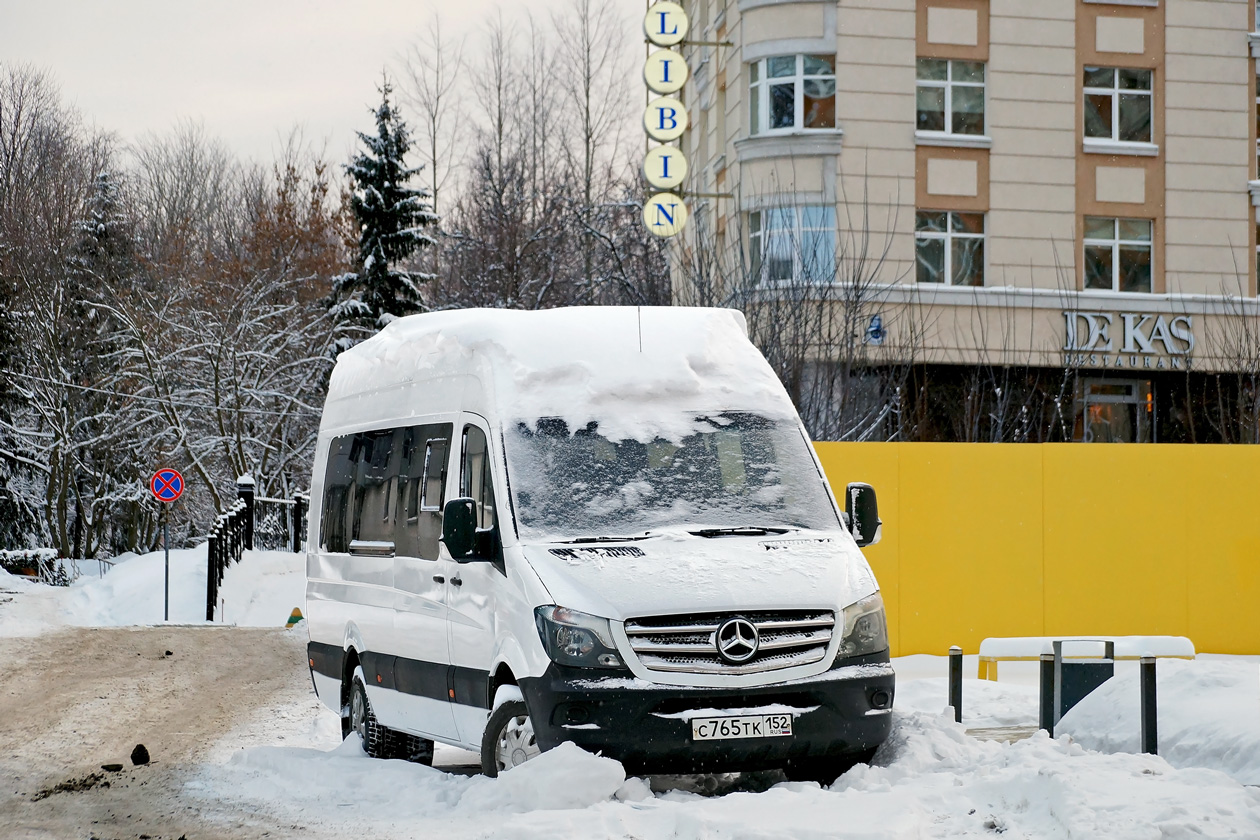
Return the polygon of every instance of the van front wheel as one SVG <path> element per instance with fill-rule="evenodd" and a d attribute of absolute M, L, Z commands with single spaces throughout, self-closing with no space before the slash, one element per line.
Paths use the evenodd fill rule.
<path fill-rule="evenodd" d="M 539 755 L 541 751 L 537 743 L 532 722 L 524 702 L 517 700 L 503 703 L 490 716 L 482 740 L 481 759 L 483 775 L 496 778 L 500 772 L 511 769 Z"/>

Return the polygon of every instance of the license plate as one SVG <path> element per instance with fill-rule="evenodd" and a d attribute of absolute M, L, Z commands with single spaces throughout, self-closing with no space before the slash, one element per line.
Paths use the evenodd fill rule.
<path fill-rule="evenodd" d="M 708 718 L 696 718 L 692 720 L 692 740 L 715 740 L 769 737 L 787 737 L 792 735 L 792 716 L 788 714 L 771 714 L 767 715 L 735 716 Z"/>

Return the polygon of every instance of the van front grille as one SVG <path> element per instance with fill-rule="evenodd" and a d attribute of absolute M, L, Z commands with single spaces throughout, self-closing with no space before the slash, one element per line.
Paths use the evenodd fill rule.
<path fill-rule="evenodd" d="M 742 674 L 763 672 L 816 663 L 825 657 L 834 629 L 834 612 L 793 610 L 788 611 L 730 613 L 649 617 L 626 620 L 624 628 L 633 651 L 645 668 L 653 671 L 710 674 Z M 756 653 L 744 662 L 731 663 L 719 654 L 716 637 L 720 626 L 736 617 L 747 619 L 756 629 L 758 644 Z"/>

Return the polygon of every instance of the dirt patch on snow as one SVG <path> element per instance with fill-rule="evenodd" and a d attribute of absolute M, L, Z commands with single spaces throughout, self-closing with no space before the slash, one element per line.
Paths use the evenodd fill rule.
<path fill-rule="evenodd" d="M 290 826 L 276 826 L 263 814 L 207 812 L 208 806 L 183 795 L 184 781 L 224 734 L 269 710 L 283 707 L 310 685 L 302 646 L 306 635 L 278 629 L 195 627 L 72 629 L 33 638 L 0 638 L 0 837 L 16 840 L 59 837 L 128 838 L 233 838 L 290 832 Z M 152 756 L 150 764 L 134 767 L 128 757 L 141 742 Z M 102 765 L 122 763 L 124 770 L 102 773 Z"/>

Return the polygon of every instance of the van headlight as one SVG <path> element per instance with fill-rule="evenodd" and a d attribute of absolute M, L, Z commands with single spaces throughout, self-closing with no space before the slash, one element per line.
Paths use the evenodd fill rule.
<path fill-rule="evenodd" d="M 881 652 L 889 648 L 885 614 L 881 594 L 877 592 L 845 608 L 843 612 L 844 627 L 842 641 L 836 658 L 845 658 Z"/>
<path fill-rule="evenodd" d="M 618 668 L 623 667 L 612 640 L 610 625 L 607 619 L 558 606 L 543 606 L 535 609 L 536 625 L 545 649 L 552 660 L 558 664 L 579 667 Z"/>

